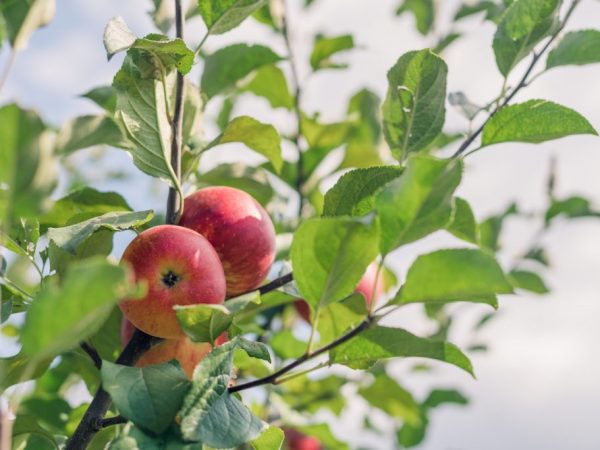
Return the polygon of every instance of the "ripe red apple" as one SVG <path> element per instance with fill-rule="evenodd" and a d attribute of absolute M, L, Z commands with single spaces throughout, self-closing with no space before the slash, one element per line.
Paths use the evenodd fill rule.
<path fill-rule="evenodd" d="M 319 441 L 314 437 L 305 435 L 297 430 L 289 428 L 285 428 L 283 429 L 285 436 L 285 441 L 288 450 L 321 450 L 322 447 Z"/>
<path fill-rule="evenodd" d="M 183 213 L 179 225 L 189 228 L 203 235 L 213 246 L 219 255 L 225 272 L 227 287 L 227 296 L 233 296 L 258 287 L 268 274 L 275 257 L 275 233 L 273 223 L 264 208 L 251 196 L 245 192 L 231 187 L 217 186 L 201 189 L 186 198 Z"/>
<path fill-rule="evenodd" d="M 127 300 L 121 303 L 120 307 L 125 316 L 138 328 L 148 334 L 164 338 L 176 338 L 184 336 L 176 318 L 173 306 L 203 303 L 214 304 L 223 302 L 225 298 L 225 278 L 222 265 L 217 254 L 211 245 L 204 237 L 192 230 L 174 225 L 160 225 L 143 232 L 134 239 L 125 250 L 122 260 L 131 265 L 136 281 L 145 281 L 148 287 L 146 296 L 141 300 Z"/>
<path fill-rule="evenodd" d="M 384 291 L 384 283 L 381 273 L 374 291 L 375 282 L 377 278 L 377 274 L 378 264 L 374 262 L 369 265 L 355 289 L 355 292 L 362 294 L 365 299 L 366 305 L 370 306 L 372 301 L 377 299 Z M 294 302 L 294 306 L 299 314 L 305 321 L 310 323 L 310 308 L 304 299 L 299 299 Z M 372 297 L 374 293 L 374 299 Z"/>
<path fill-rule="evenodd" d="M 191 379 L 195 368 L 200 361 L 211 351 L 211 345 L 207 343 L 194 343 L 186 337 L 182 337 L 177 339 L 167 339 L 153 346 L 140 357 L 136 363 L 136 367 L 143 367 L 151 365 L 163 364 L 174 359 L 178 361 L 181 367 L 189 379 Z M 124 317 L 121 328 L 121 342 L 123 347 L 129 342 L 135 330 L 135 326 Z M 228 340 L 224 332 L 215 342 L 217 346 L 222 344 Z"/>

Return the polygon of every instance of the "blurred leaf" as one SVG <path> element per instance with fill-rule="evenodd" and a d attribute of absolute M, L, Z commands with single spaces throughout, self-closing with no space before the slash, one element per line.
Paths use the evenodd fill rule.
<path fill-rule="evenodd" d="M 27 48 L 28 42 L 31 35 L 35 30 L 46 25 L 54 19 L 56 5 L 54 0 L 16 0 L 3 2 L 1 12 L 4 19 L 8 39 L 13 49 L 17 51 Z"/>
<path fill-rule="evenodd" d="M 186 440 L 198 440 L 209 446 L 219 448 L 228 448 L 237 446 L 257 438 L 263 430 L 263 424 L 234 396 L 230 395 L 227 389 L 231 377 L 234 351 L 239 347 L 251 356 L 270 361 L 269 353 L 264 344 L 252 342 L 237 337 L 216 348 L 203 359 L 195 369 L 193 379 L 193 386 L 186 396 L 180 412 L 182 437 Z"/>
<path fill-rule="evenodd" d="M 507 106 L 499 110 L 485 125 L 482 135 L 482 146 L 511 141 L 537 143 L 577 134 L 588 134 L 597 135 L 596 131 L 588 121 L 576 111 L 546 100 L 530 100 L 524 103 Z"/>
<path fill-rule="evenodd" d="M 109 445 L 108 450 L 209 450 L 201 443 L 189 443 L 182 441 L 181 437 L 176 435 L 174 431 L 170 430 L 159 436 L 148 435 L 138 428 L 127 425 L 122 433 L 113 441 Z"/>
<path fill-rule="evenodd" d="M 75 254 L 76 248 L 98 230 L 105 229 L 112 231 L 121 231 L 137 228 L 151 220 L 153 216 L 153 212 L 149 210 L 148 211 L 132 212 L 110 212 L 94 218 L 68 226 L 59 228 L 49 228 L 47 233 L 49 240 L 64 250 Z"/>
<path fill-rule="evenodd" d="M 21 351 L 13 356 L 5 358 L 0 358 L 0 392 L 13 385 L 23 382 L 38 378 L 44 374 L 52 361 L 52 358 L 34 359 L 30 358 Z"/>
<path fill-rule="evenodd" d="M 124 21 L 122 17 L 118 16 L 110 20 L 105 29 L 103 38 L 107 56 L 109 60 L 117 53 L 125 50 L 134 49 L 145 51 L 150 53 L 160 60 L 165 68 L 168 69 L 175 67 L 183 74 L 187 74 L 191 69 L 194 61 L 194 52 L 188 48 L 183 40 L 179 38 L 171 40 L 166 36 L 155 34 L 150 34 L 143 38 L 137 38 Z"/>
<path fill-rule="evenodd" d="M 35 435 L 43 439 L 46 444 L 50 444 L 51 448 L 60 449 L 53 435 L 40 426 L 32 416 L 24 415 L 18 415 L 12 425 L 12 439 L 16 441 L 16 438 L 23 435 Z M 38 446 L 37 450 L 41 450 Z"/>
<path fill-rule="evenodd" d="M 454 197 L 454 204 L 452 221 L 447 226 L 447 230 L 458 238 L 477 245 L 479 241 L 479 227 L 469 203 L 465 200 L 459 197 Z"/>
<path fill-rule="evenodd" d="M 423 403 L 423 408 L 428 409 L 435 408 L 443 404 L 451 403 L 453 404 L 466 405 L 468 404 L 468 400 L 463 394 L 456 390 L 452 389 L 436 389 L 431 392 Z"/>
<path fill-rule="evenodd" d="M 170 85 L 164 86 L 164 81 L 171 82 L 166 73 L 159 79 L 153 77 L 159 71 L 154 67 L 150 57 L 147 53 L 137 49 L 129 49 L 121 68 L 114 79 L 113 84 L 117 91 L 117 103 L 116 116 L 122 123 L 128 138 L 136 148 L 130 151 L 135 165 L 145 173 L 151 176 L 161 178 L 171 186 L 180 190 L 179 182 L 171 166 L 171 145 L 170 141 L 171 129 L 165 92 L 169 90 Z"/>
<path fill-rule="evenodd" d="M 101 192 L 89 187 L 83 187 L 72 192 L 66 196 L 56 201 L 50 211 L 40 218 L 40 223 L 44 232 L 47 227 L 64 227 L 69 221 L 73 217 L 80 214 L 89 214 L 100 215 L 111 212 L 124 212 L 131 211 L 131 208 L 122 196 L 115 192 Z"/>
<path fill-rule="evenodd" d="M 459 92 L 452 92 L 448 94 L 448 100 L 451 105 L 457 108 L 460 113 L 470 121 L 474 119 L 477 114 L 483 109 L 471 102 L 463 92 L 457 91 Z"/>
<path fill-rule="evenodd" d="M 517 206 L 513 203 L 502 213 L 498 215 L 489 217 L 480 224 L 480 244 L 482 248 L 486 248 L 496 252 L 499 248 L 499 239 L 502 229 L 504 221 L 509 216 L 517 213 Z"/>
<path fill-rule="evenodd" d="M 541 276 L 536 273 L 529 271 L 518 270 L 514 270 L 509 273 L 509 279 L 514 287 L 522 289 L 539 294 L 545 294 L 549 292 L 549 290 L 545 284 Z"/>
<path fill-rule="evenodd" d="M 406 281 L 394 298 L 392 304 L 449 302 L 458 301 L 479 302 L 488 303 L 496 308 L 495 294 L 508 294 L 513 292 L 511 284 L 507 280 L 501 268 L 492 256 L 485 252 L 477 249 L 446 249 L 419 256 L 412 265 L 407 274 Z"/>
<path fill-rule="evenodd" d="M 273 197 L 275 192 L 269 181 L 266 171 L 260 168 L 248 166 L 241 163 L 236 163 L 232 164 L 221 164 L 207 172 L 196 176 L 197 184 L 198 187 L 211 186 L 230 186 L 244 191 L 248 193 L 260 203 L 264 206 L 268 204 Z"/>
<path fill-rule="evenodd" d="M 216 119 L 216 123 L 220 130 L 223 131 L 231 120 L 231 116 L 235 105 L 235 96 L 230 96 L 225 98 L 224 99 L 221 108 Z"/>
<path fill-rule="evenodd" d="M 545 266 L 550 266 L 549 258 L 546 250 L 540 247 L 535 247 L 530 249 L 524 257 L 524 259 L 528 259 L 539 263 Z"/>
<path fill-rule="evenodd" d="M 207 34 L 222 34 L 238 26 L 246 18 L 252 14 L 266 3 L 266 0 L 198 0 L 199 11 L 207 27 Z"/>
<path fill-rule="evenodd" d="M 377 257 L 377 245 L 379 238 L 379 222 L 371 215 L 359 219 L 347 217 L 333 218 L 314 218 L 304 221 L 295 232 L 291 252 L 291 258 L 294 271 L 294 278 L 303 297 L 313 308 L 317 309 L 342 299 L 352 293 L 367 267 Z"/>
<path fill-rule="evenodd" d="M 435 359 L 454 365 L 473 375 L 472 365 L 468 358 L 455 346 L 448 342 L 430 340 L 416 336 L 403 329 L 374 326 L 356 337 L 330 351 L 330 362 L 343 364 L 355 369 L 364 369 L 373 365 L 377 360 L 394 357 L 419 357 Z"/>
<path fill-rule="evenodd" d="M 405 422 L 415 426 L 419 425 L 421 421 L 421 413 L 419 404 L 414 399 L 411 393 L 405 389 L 395 380 L 384 373 L 376 376 L 374 382 L 367 387 L 360 388 L 359 393 L 372 407 L 380 409 L 392 417 L 400 419 Z"/>
<path fill-rule="evenodd" d="M 325 216 L 337 216 L 346 215 L 361 216 L 370 212 L 374 207 L 376 193 L 389 182 L 402 174 L 402 168 L 398 166 L 382 166 L 362 169 L 355 169 L 343 175 L 334 186 L 326 193 L 323 214 Z"/>
<path fill-rule="evenodd" d="M 460 182 L 462 171 L 462 162 L 455 160 L 443 160 L 424 155 L 414 155 L 408 161 L 405 169 L 400 176 L 386 185 L 377 195 L 375 202 L 375 208 L 380 215 L 382 234 L 380 244 L 381 253 L 385 255 L 402 245 L 419 239 L 446 226 L 452 218 L 452 194 Z"/>
<path fill-rule="evenodd" d="M 353 293 L 351 296 L 339 302 L 330 304 L 324 308 L 320 308 L 319 317 L 317 324 L 317 328 L 319 332 L 320 340 L 323 344 L 328 343 L 332 341 L 350 329 L 356 326 L 366 317 L 368 312 L 364 296 L 359 293 Z"/>
<path fill-rule="evenodd" d="M 411 12 L 415 18 L 417 30 L 423 35 L 427 35 L 432 29 L 435 18 L 435 6 L 433 0 L 403 0 L 401 4 L 396 11 L 396 15 L 400 15 L 406 12 Z"/>
<path fill-rule="evenodd" d="M 536 44 L 556 30 L 559 23 L 559 13 L 561 0 L 515 0 L 502 16 L 493 40 L 493 46 L 497 65 L 502 75 L 506 77 L 517 64 L 532 51 Z"/>
<path fill-rule="evenodd" d="M 129 278 L 124 268 L 112 265 L 100 258 L 94 258 L 79 263 L 68 272 L 61 286 L 57 287 L 54 283 L 47 283 L 37 295 L 27 313 L 21 336 L 24 353 L 41 358 L 54 355 L 75 346 L 95 333 L 106 319 L 117 301 L 134 294 L 129 284 Z M 85 296 L 80 295 L 85 291 Z"/>
<path fill-rule="evenodd" d="M 326 409 L 339 417 L 343 410 L 346 404 L 346 399 L 339 393 L 347 381 L 343 378 L 335 375 L 330 375 L 326 377 L 313 380 L 306 376 L 297 377 L 284 382 L 282 398 L 285 402 L 292 410 L 304 413 L 315 414 L 322 409 Z"/>
<path fill-rule="evenodd" d="M 405 159 L 409 153 L 421 150 L 433 141 L 441 131 L 445 120 L 445 108 L 447 65 L 442 59 L 426 49 L 405 53 L 388 72 L 388 91 L 383 107 L 383 128 L 385 137 L 395 158 L 401 161 Z"/>
<path fill-rule="evenodd" d="M 283 359 L 296 359 L 303 355 L 306 351 L 308 343 L 298 340 L 290 330 L 283 330 L 274 334 L 271 339 L 270 344 L 275 354 Z"/>
<path fill-rule="evenodd" d="M 258 438 L 251 442 L 252 448 L 255 450 L 281 450 L 284 440 L 284 435 L 283 431 L 279 428 L 275 426 L 270 425 Z"/>
<path fill-rule="evenodd" d="M 461 5 L 461 6 L 455 14 L 454 21 L 456 21 L 482 12 L 486 12 L 486 19 L 493 20 L 501 14 L 505 8 L 504 5 L 502 5 L 490 0 L 481 0 L 475 3 L 468 2 Z"/>
<path fill-rule="evenodd" d="M 448 47 L 454 42 L 462 36 L 462 34 L 454 32 L 450 32 L 439 39 L 436 44 L 434 48 L 432 49 L 435 54 L 440 54 Z"/>
<path fill-rule="evenodd" d="M 110 113 L 114 113 L 116 109 L 117 101 L 117 94 L 115 89 L 111 86 L 101 86 L 94 88 L 81 96 L 89 99 L 105 110 Z"/>
<path fill-rule="evenodd" d="M 293 427 L 295 428 L 304 434 L 315 437 L 327 450 L 349 450 L 349 446 L 336 438 L 332 433 L 328 425 L 324 423 L 320 424 L 308 425 Z"/>
<path fill-rule="evenodd" d="M 58 135 L 56 145 L 56 151 L 64 156 L 72 153 L 77 150 L 98 145 L 106 145 L 121 148 L 130 148 L 131 144 L 127 141 L 118 125 L 110 117 L 103 115 L 98 115 L 94 116 L 89 115 L 78 117 L 67 122 L 61 129 Z"/>
<path fill-rule="evenodd" d="M 254 71 L 264 66 L 269 66 L 283 59 L 268 47 L 259 45 L 235 44 L 220 49 L 205 58 L 205 64 L 201 80 L 201 88 L 204 94 L 211 98 L 234 86 L 236 82 L 243 79 Z"/>
<path fill-rule="evenodd" d="M 173 13 L 168 7 L 171 2 L 168 0 L 153 0 L 154 10 L 149 12 L 149 14 L 157 28 L 163 33 L 167 34 L 175 20 Z"/>
<path fill-rule="evenodd" d="M 244 144 L 249 148 L 267 158 L 271 163 L 276 171 L 280 172 L 283 162 L 281 151 L 281 138 L 274 127 L 269 124 L 262 123 L 251 117 L 247 116 L 241 116 L 235 118 L 228 124 L 223 133 L 211 142 L 205 149 L 206 150 L 218 145 L 235 142 L 239 142 Z"/>
<path fill-rule="evenodd" d="M 314 42 L 312 52 L 310 56 L 310 63 L 313 70 L 314 71 L 321 69 L 337 69 L 347 67 L 347 64 L 341 64 L 330 61 L 332 56 L 340 52 L 346 51 L 354 48 L 354 41 L 352 35 L 347 34 L 333 37 L 326 37 L 322 35 L 317 35 Z"/>
<path fill-rule="evenodd" d="M 552 202 L 545 215 L 545 221 L 548 223 L 557 216 L 563 215 L 569 218 L 574 218 L 592 216 L 600 217 L 600 213 L 592 211 L 590 203 L 588 199 L 578 196 L 573 196 L 561 200 L 553 199 Z"/>
<path fill-rule="evenodd" d="M 103 360 L 107 361 L 114 362 L 120 354 L 122 349 L 121 335 L 121 329 L 123 318 L 123 316 L 119 308 L 115 306 L 107 320 L 106 320 L 98 331 L 88 339 L 90 344 L 98 353 Z"/>
<path fill-rule="evenodd" d="M 48 394 L 29 397 L 22 401 L 19 406 L 19 415 L 26 415 L 33 418 L 46 429 L 55 434 L 64 434 L 67 420 L 72 408 L 66 400 L 56 394 Z"/>
<path fill-rule="evenodd" d="M 294 99 L 289 90 L 288 84 L 284 74 L 281 69 L 274 65 L 266 65 L 259 68 L 253 78 L 244 88 L 245 91 L 249 91 L 258 96 L 265 98 L 273 108 L 277 108 L 281 107 L 290 110 L 294 107 Z"/>
<path fill-rule="evenodd" d="M 177 363 L 171 363 L 156 365 L 140 368 L 123 366 L 104 361 L 101 368 L 103 387 L 110 395 L 113 402 L 122 415 L 140 427 L 156 434 L 162 433 L 169 427 L 181 405 L 184 397 L 190 388 L 191 384 L 183 371 Z"/>
<path fill-rule="evenodd" d="M 557 46 L 549 52 L 546 63 L 546 68 L 548 69 L 560 66 L 569 65 L 580 65 L 591 64 L 600 62 L 600 30 L 583 30 L 566 33 Z"/>

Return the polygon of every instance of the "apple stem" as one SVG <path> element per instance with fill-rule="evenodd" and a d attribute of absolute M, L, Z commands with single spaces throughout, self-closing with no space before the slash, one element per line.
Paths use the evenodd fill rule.
<path fill-rule="evenodd" d="M 530 83 L 528 79 L 533 70 L 541 58 L 550 47 L 554 41 L 565 27 L 569 19 L 580 1 L 581 0 L 573 0 L 560 25 L 539 52 L 534 52 L 531 62 L 517 85 L 512 90 L 503 101 L 496 106 L 477 130 L 468 136 L 453 155 L 452 158 L 456 158 L 466 151 L 472 142 L 482 133 L 485 126 L 489 121 L 498 111 L 509 103 L 519 91 Z"/>

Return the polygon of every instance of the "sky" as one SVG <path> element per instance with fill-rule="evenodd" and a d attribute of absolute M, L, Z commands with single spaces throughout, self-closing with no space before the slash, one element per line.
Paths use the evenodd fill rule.
<path fill-rule="evenodd" d="M 454 367 L 438 364 L 430 375 L 411 375 L 407 360 L 391 364 L 392 372 L 421 399 L 432 386 L 458 387 L 472 400 L 468 408 L 448 406 L 435 411 L 423 450 L 596 450 L 600 441 L 600 428 L 595 424 L 600 413 L 600 359 L 596 345 L 600 340 L 600 260 L 600 219 L 558 221 L 543 239 L 554 265 L 543 274 L 553 292 L 543 297 L 524 294 L 502 297 L 499 315 L 476 337 L 490 346 L 490 353 L 472 355 L 477 381 Z M 291 3 L 290 29 L 304 91 L 304 110 L 319 111 L 325 120 L 341 119 L 350 95 L 365 86 L 383 96 L 386 89 L 386 72 L 403 52 L 428 47 L 434 42 L 415 33 L 412 16 L 394 17 L 393 12 L 399 1 L 319 0 L 306 12 L 301 11 L 298 0 Z M 29 48 L 18 55 L 10 78 L 0 95 L 0 104 L 16 99 L 24 106 L 37 109 L 47 122 L 56 126 L 76 115 L 98 113 L 97 107 L 78 96 L 96 85 L 109 84 L 122 59 L 117 56 L 107 63 L 102 43 L 102 31 L 110 18 L 120 14 L 138 36 L 153 30 L 146 12 L 151 8 L 150 0 L 58 1 L 55 21 L 32 37 Z M 557 196 L 584 195 L 600 208 L 600 139 L 590 136 L 575 136 L 538 145 L 506 144 L 489 147 L 469 157 L 459 194 L 470 202 L 479 218 L 499 211 L 515 199 L 528 212 L 545 209 L 544 188 L 551 157 L 558 162 Z M 484 104 L 498 93 L 502 81 L 490 50 L 494 27 L 477 17 L 460 24 L 464 37 L 443 54 L 449 66 L 448 91 L 464 91 L 473 102 Z M 553 69 L 517 96 L 516 101 L 537 98 L 549 99 L 579 111 L 600 130 L 600 65 Z M 325 71 L 307 79 L 312 34 L 320 31 L 330 35 L 352 32 L 359 48 L 342 56 L 351 65 L 347 71 Z M 165 188 L 141 174 L 134 189 L 125 182 L 113 182 L 109 188 L 124 191 L 130 204 L 137 209 L 163 208 Z M 259 25 L 249 21 L 240 28 L 206 42 L 208 53 L 235 41 L 266 43 L 283 54 L 283 46 Z M 401 279 L 416 255 L 445 246 L 461 245 L 458 241 L 441 233 L 397 251 L 390 260 Z M 540 223 L 516 219 L 507 223 L 502 260 L 505 264 L 527 247 Z M 378 442 L 381 449 L 391 448 L 390 435 L 378 436 L 357 432 L 355 411 L 364 411 L 366 405 L 357 401 L 336 429 L 339 435 L 364 444 Z M 450 340 L 462 347 L 472 344 L 470 328 L 486 309 L 479 305 L 462 305 Z M 284 111 L 273 112 L 260 101 L 244 98 L 235 114 L 249 113 L 263 121 L 275 123 L 282 132 L 290 128 L 290 118 Z M 568 29 L 592 28 L 600 23 L 600 2 L 584 0 L 574 15 Z M 389 319 L 391 324 L 404 326 L 415 333 L 432 330 L 417 308 L 410 307 Z M 118 167 L 130 172 L 135 170 L 126 154 L 112 149 L 107 162 L 87 164 L 90 177 L 101 169 Z M 448 105 L 446 129 L 454 131 L 466 128 L 465 120 Z M 205 28 L 197 17 L 188 24 L 188 42 L 199 42 Z M 446 31 L 445 20 L 458 6 L 457 0 L 443 1 L 439 33 Z M 237 159 L 237 148 L 229 148 L 208 164 Z M 116 242 L 121 247 L 132 237 L 124 233 Z M 93 184 L 99 188 L 107 188 L 100 179 Z M 8 55 L 0 52 L 0 68 Z M 217 105 L 209 105 L 207 114 L 213 114 Z M 208 128 L 207 135 L 213 137 L 216 130 Z M 81 162 L 91 155 L 83 151 Z M 380 414 L 371 412 L 379 424 Z M 197 68 L 190 77 L 198 79 Z M 522 73 L 522 64 L 514 72 Z"/>

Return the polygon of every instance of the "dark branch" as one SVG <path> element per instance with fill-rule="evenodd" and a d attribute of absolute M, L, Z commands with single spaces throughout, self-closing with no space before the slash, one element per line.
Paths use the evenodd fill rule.
<path fill-rule="evenodd" d="M 128 422 L 128 421 L 125 417 L 121 416 L 115 416 L 113 417 L 108 418 L 104 419 L 101 419 L 99 423 L 99 428 L 104 428 L 115 425 L 124 424 Z"/>
<path fill-rule="evenodd" d="M 175 107 L 172 124 L 171 155 L 171 163 L 174 173 L 179 181 L 181 174 L 182 130 L 183 110 L 183 102 L 185 86 L 184 81 L 184 76 L 181 72 L 177 71 L 175 99 Z M 179 192 L 174 187 L 170 187 L 168 195 L 166 218 L 167 223 L 176 224 L 179 220 L 181 213 L 181 200 Z M 184 22 L 180 0 L 175 0 L 175 7 L 176 37 L 183 39 L 184 28 Z"/>
<path fill-rule="evenodd" d="M 289 273 L 282 276 L 264 285 L 263 285 L 256 289 L 254 289 L 235 295 L 236 297 L 250 293 L 258 290 L 261 295 L 263 295 L 279 288 L 289 283 L 293 280 L 293 273 Z"/>
<path fill-rule="evenodd" d="M 92 346 L 85 342 L 82 342 L 80 345 L 81 349 L 87 353 L 88 355 L 92 360 L 94 364 L 97 369 L 101 369 L 102 364 L 102 360 L 99 355 L 97 351 Z"/>
<path fill-rule="evenodd" d="M 358 326 L 330 343 L 312 352 L 306 354 L 268 376 L 255 380 L 235 386 L 229 387 L 229 392 L 232 393 L 268 384 L 277 384 L 278 378 L 291 371 L 305 362 L 314 358 L 348 341 L 361 333 L 370 327 L 375 321 L 374 317 L 368 315 Z"/>
<path fill-rule="evenodd" d="M 482 132 L 485 126 L 489 121 L 497 112 L 508 104 L 521 89 L 527 86 L 529 77 L 537 64 L 566 25 L 573 12 L 580 1 L 581 0 L 574 0 L 568 10 L 561 24 L 538 53 L 534 52 L 532 60 L 530 64 L 519 82 L 510 92 L 502 102 L 491 112 L 487 118 L 476 131 L 469 135 L 453 155 L 453 158 L 460 156 Z"/>

